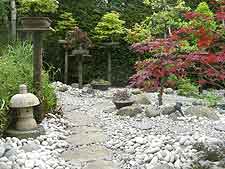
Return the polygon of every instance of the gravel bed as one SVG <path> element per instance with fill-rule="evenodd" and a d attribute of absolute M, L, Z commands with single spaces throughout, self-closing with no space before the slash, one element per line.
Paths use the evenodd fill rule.
<path fill-rule="evenodd" d="M 137 117 L 120 116 L 116 115 L 117 110 L 112 106 L 106 105 L 103 111 L 93 110 L 93 106 L 107 102 L 111 102 L 112 94 L 116 89 L 111 89 L 105 92 L 98 91 L 87 88 L 81 90 L 69 87 L 68 91 L 64 93 L 60 93 L 61 97 L 68 106 L 65 107 L 79 111 L 87 112 L 91 117 L 94 114 L 97 119 L 94 125 L 103 129 L 107 137 L 107 141 L 103 144 L 114 152 L 114 159 L 120 163 L 122 169 L 150 169 L 155 167 L 159 164 L 166 164 L 177 169 L 186 169 L 190 168 L 190 164 L 196 159 L 196 151 L 193 147 L 194 144 L 202 142 L 202 143 L 214 141 L 219 142 L 225 139 L 225 132 L 215 128 L 215 126 L 221 126 L 225 128 L 225 119 L 224 115 L 220 115 L 220 120 L 218 121 L 208 120 L 207 118 L 187 117 L 180 117 L 176 120 L 171 119 L 168 115 L 163 115 L 156 117 L 149 118 L 144 116 L 144 114 L 138 114 Z M 196 99 L 178 96 L 174 95 L 166 95 L 166 98 L 170 98 L 168 102 L 164 101 L 166 105 L 180 100 L 184 105 L 184 109 L 189 108 Z M 146 94 L 154 106 L 157 101 L 157 93 Z"/>

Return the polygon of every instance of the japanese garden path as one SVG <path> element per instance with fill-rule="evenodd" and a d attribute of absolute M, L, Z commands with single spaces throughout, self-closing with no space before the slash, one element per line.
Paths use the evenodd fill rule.
<path fill-rule="evenodd" d="M 63 104 L 64 117 L 73 123 L 74 127 L 69 129 L 73 132 L 67 139 L 67 143 L 68 141 L 71 145 L 67 151 L 62 154 L 62 156 L 66 161 L 70 161 L 72 163 L 76 166 L 74 169 L 119 169 L 118 164 L 112 160 L 113 155 L 111 151 L 105 148 L 102 144 L 106 140 L 106 136 L 105 136 L 103 131 L 99 128 L 94 127 L 94 123 L 98 120 L 95 118 L 95 114 L 103 110 L 106 106 L 112 104 L 109 102 L 98 103 L 89 106 L 89 110 L 80 109 L 76 106 L 76 102 L 77 98 L 73 98 L 71 97 L 66 99 L 61 97 Z M 68 105 L 68 99 L 70 103 Z"/>

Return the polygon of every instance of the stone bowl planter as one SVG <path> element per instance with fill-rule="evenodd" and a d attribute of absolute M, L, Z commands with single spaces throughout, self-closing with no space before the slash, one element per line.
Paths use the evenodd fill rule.
<path fill-rule="evenodd" d="M 108 84 L 99 84 L 101 83 L 97 84 L 98 83 L 95 84 L 91 84 L 92 88 L 98 90 L 104 91 L 109 90 L 107 89 L 111 86 Z"/>
<path fill-rule="evenodd" d="M 50 28 L 51 22 L 51 20 L 47 17 L 22 17 L 21 19 L 20 17 L 22 28 L 27 29 L 31 28 L 30 29 L 38 28 L 42 29 L 46 28 Z"/>
<path fill-rule="evenodd" d="M 113 102 L 115 105 L 117 109 L 121 109 L 121 108 L 133 105 L 135 102 L 134 100 L 124 100 L 118 101 L 120 100 L 114 100 Z"/>
<path fill-rule="evenodd" d="M 108 89 L 111 85 L 112 84 L 108 81 L 102 80 L 103 79 L 99 80 L 93 80 L 91 83 L 92 88 L 98 90 L 104 91 L 108 90 Z"/>

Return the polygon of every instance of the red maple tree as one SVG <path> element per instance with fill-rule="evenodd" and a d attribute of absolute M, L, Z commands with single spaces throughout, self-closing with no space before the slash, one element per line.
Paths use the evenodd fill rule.
<path fill-rule="evenodd" d="M 132 45 L 133 50 L 141 54 L 146 53 L 153 53 L 155 59 L 138 62 L 135 66 L 137 72 L 130 79 L 130 84 L 133 86 L 146 89 L 151 88 L 160 88 L 159 99 L 159 106 L 162 102 L 163 89 L 168 77 L 173 74 L 179 77 L 183 77 L 187 76 L 190 70 L 192 70 L 191 75 L 195 74 L 198 78 L 198 83 L 202 85 L 207 83 L 216 86 L 223 87 L 225 78 L 225 36 L 224 21 L 225 17 L 224 8 L 225 0 L 219 1 L 213 2 L 217 8 L 216 14 L 214 18 L 223 23 L 222 26 L 218 26 L 216 30 L 211 29 L 205 26 L 204 24 L 199 26 L 191 26 L 183 28 L 173 32 L 172 36 L 167 39 L 157 39 L 153 41 L 149 41 L 141 43 L 137 43 Z M 179 53 L 178 50 L 180 46 L 180 42 L 183 40 L 189 40 L 193 39 L 193 36 L 196 40 L 198 50 L 192 53 Z M 189 12 L 184 15 L 188 20 L 201 20 L 202 23 L 207 22 L 213 18 L 206 16 L 206 15 L 194 12 Z M 151 81 L 151 85 L 145 85 L 147 81 Z"/>

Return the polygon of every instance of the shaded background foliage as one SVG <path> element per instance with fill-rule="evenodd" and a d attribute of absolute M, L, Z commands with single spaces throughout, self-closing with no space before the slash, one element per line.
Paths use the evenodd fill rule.
<path fill-rule="evenodd" d="M 58 12 L 50 17 L 53 21 L 52 26 L 55 27 L 57 23 L 57 20 L 60 20 L 60 15 L 64 12 L 68 12 L 72 13 L 77 25 L 84 31 L 88 32 L 89 37 L 92 38 L 93 36 L 93 31 L 95 27 L 105 13 L 114 10 L 119 12 L 121 17 L 120 18 L 126 22 L 125 25 L 128 29 L 133 27 L 135 23 L 139 23 L 144 20 L 147 16 L 151 16 L 154 12 L 149 7 L 143 4 L 143 0 L 108 0 L 109 3 L 107 4 L 102 0 L 59 0 L 60 6 Z M 120 46 L 112 51 L 112 80 L 113 85 L 126 85 L 128 79 L 133 73 L 133 65 L 138 59 L 137 55 L 129 50 L 129 44 L 122 40 L 120 43 Z M 58 43 L 58 40 L 63 38 L 62 36 L 56 33 L 49 33 L 46 37 L 44 44 L 45 51 L 44 56 L 44 63 L 47 68 L 49 65 L 53 65 L 55 68 L 54 73 L 51 74 L 52 79 L 57 80 L 63 81 L 64 63 L 64 50 L 62 46 Z M 90 52 L 93 58 L 87 58 L 84 63 L 84 78 L 85 84 L 96 78 L 106 79 L 107 61 L 106 53 L 103 49 L 96 45 Z M 70 57 L 69 74 L 69 82 L 72 83 L 77 82 L 77 64 L 76 59 Z M 186 0 L 187 5 L 194 8 L 199 4 L 200 0 Z M 0 3 L 0 9 L 2 6 Z"/>
<path fill-rule="evenodd" d="M 135 23 L 140 21 L 147 16 L 151 14 L 149 8 L 145 7 L 142 0 L 133 0 L 128 3 L 125 1 L 111 1 L 107 6 L 99 1 L 91 0 L 61 0 L 60 3 L 61 4 L 59 11 L 64 11 L 72 13 L 76 21 L 78 26 L 84 31 L 88 32 L 89 37 L 92 38 L 94 29 L 97 24 L 105 13 L 111 10 L 115 10 L 121 13 L 121 19 L 126 21 L 126 27 L 132 27 Z M 113 85 L 123 85 L 127 84 L 128 77 L 132 74 L 135 61 L 137 61 L 137 56 L 129 50 L 129 45 L 125 42 L 121 40 L 120 46 L 112 51 L 112 75 Z M 106 53 L 104 49 L 100 48 L 99 46 L 95 46 L 90 52 L 93 58 L 88 58 L 84 63 L 84 81 L 87 83 L 96 78 L 106 79 L 107 61 Z M 56 42 L 61 38 L 52 33 L 46 37 L 45 46 L 45 60 L 48 64 L 52 64 L 56 69 L 61 68 L 55 76 L 56 80 L 62 80 L 64 69 L 63 71 L 64 59 L 64 49 Z M 75 58 L 70 57 L 69 74 L 69 83 L 77 82 L 77 63 Z M 57 20 L 59 16 L 55 15 L 53 19 Z"/>

